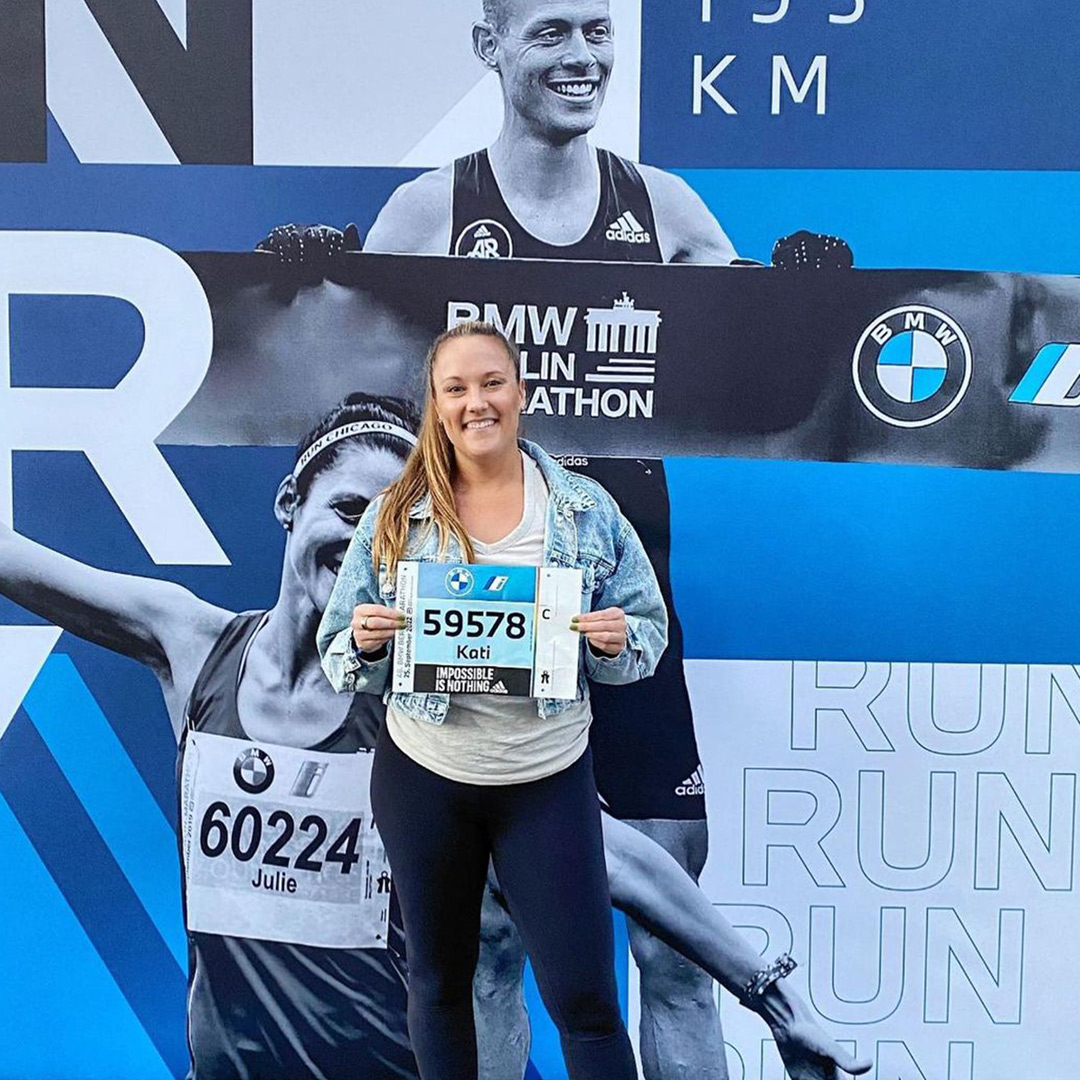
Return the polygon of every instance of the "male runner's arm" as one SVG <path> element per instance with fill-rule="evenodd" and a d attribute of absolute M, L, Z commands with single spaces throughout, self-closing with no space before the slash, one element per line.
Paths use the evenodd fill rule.
<path fill-rule="evenodd" d="M 194 596 L 190 591 L 172 582 L 101 570 L 67 557 L 0 525 L 0 594 L 75 635 L 148 665 L 163 682 L 175 683 L 179 667 L 188 668 L 186 652 L 203 654 L 232 615 Z"/>
<path fill-rule="evenodd" d="M 369 231 L 363 245 L 364 251 L 405 254 L 448 254 L 450 241 L 453 166 L 446 166 L 423 174 L 397 188 L 386 202 Z"/>
<path fill-rule="evenodd" d="M 654 167 L 639 164 L 639 169 L 651 198 L 661 254 L 665 262 L 679 262 L 726 265 L 738 257 L 733 245 L 716 219 L 697 193 L 681 177 Z"/>

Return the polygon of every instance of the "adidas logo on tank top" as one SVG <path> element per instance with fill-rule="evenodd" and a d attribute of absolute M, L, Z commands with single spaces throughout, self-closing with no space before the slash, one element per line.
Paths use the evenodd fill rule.
<path fill-rule="evenodd" d="M 697 796 L 704 795 L 705 791 L 700 763 L 690 776 L 675 788 L 675 794 L 678 796 Z"/>
<path fill-rule="evenodd" d="M 608 240 L 624 242 L 634 244 L 645 244 L 651 242 L 651 235 L 641 224 L 630 210 L 627 210 L 607 227 L 606 236 Z"/>

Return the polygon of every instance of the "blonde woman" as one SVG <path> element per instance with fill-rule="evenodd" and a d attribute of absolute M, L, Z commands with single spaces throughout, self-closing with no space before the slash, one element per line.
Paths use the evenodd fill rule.
<path fill-rule="evenodd" d="M 579 566 L 583 571 L 585 612 L 574 623 L 584 638 L 576 699 L 545 700 L 468 695 L 392 694 L 376 753 L 371 795 L 401 904 L 409 959 L 409 1031 L 424 1080 L 477 1080 L 472 981 L 478 953 L 480 912 L 490 858 L 530 956 L 548 1009 L 559 1028 L 569 1075 L 575 1080 L 635 1080 L 636 1067 L 617 1001 L 609 895 L 598 801 L 588 745 L 590 715 L 586 677 L 618 684 L 649 676 L 666 644 L 667 617 L 653 570 L 632 528 L 600 485 L 565 471 L 537 446 L 517 439 L 524 394 L 514 348 L 491 326 L 467 323 L 438 337 L 429 355 L 429 397 L 418 443 L 401 476 L 362 518 L 318 634 L 325 669 L 338 689 L 383 692 L 390 666 L 389 647 L 403 617 L 389 605 L 398 561 L 452 559 L 478 563 Z"/>

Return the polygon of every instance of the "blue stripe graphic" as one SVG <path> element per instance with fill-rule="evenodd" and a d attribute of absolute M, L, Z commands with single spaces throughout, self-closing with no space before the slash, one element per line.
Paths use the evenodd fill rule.
<path fill-rule="evenodd" d="M 774 239 L 802 228 L 840 235 L 852 245 L 857 266 L 995 270 L 1032 273 L 1076 273 L 1080 268 L 1080 172 L 868 169 L 685 169 L 676 171 L 704 198 L 742 255 L 768 261 Z M 159 240 L 176 250 L 248 251 L 273 225 L 289 222 L 357 223 L 363 236 L 393 189 L 424 170 L 389 168 L 81 165 L 50 117 L 48 165 L 0 164 L 0 183 L 6 195 L 0 208 L 0 228 L 125 230 Z M 1039 213 L 1017 214 L 1017 206 L 1038 206 Z"/>
<path fill-rule="evenodd" d="M 802 228 L 841 236 L 852 246 L 856 267 L 990 270 L 1031 273 L 1068 274 L 1080 271 L 1080 216 L 1074 212 L 1080 201 L 1080 172 L 1028 172 L 905 170 L 801 170 L 733 169 L 678 171 L 703 198 L 742 255 L 768 262 L 774 240 Z M 1017 207 L 1038 207 L 1038 213 L 1017 213 Z"/>
<path fill-rule="evenodd" d="M 1053 369 L 1065 353 L 1069 346 L 1065 344 L 1053 343 L 1044 345 L 1039 351 L 1028 369 L 1009 398 L 1012 402 L 1032 403 L 1046 381 Z"/>
<path fill-rule="evenodd" d="M 0 790 L 26 835 L 172 1075 L 183 1076 L 188 1064 L 185 1017 L 186 1003 L 186 978 L 34 727 L 21 710 L 0 742 Z"/>
<path fill-rule="evenodd" d="M 68 656 L 58 653 L 49 657 L 22 704 L 182 970 L 187 966 L 187 948 L 180 901 L 180 880 L 176 836 Z"/>
<path fill-rule="evenodd" d="M 1080 578 L 1068 571 L 1074 561 L 1076 523 L 1080 518 L 1080 487 L 1074 476 L 889 465 L 670 458 L 666 463 L 672 518 L 672 581 L 689 658 L 881 660 L 939 662 L 1073 663 L 1077 660 L 1076 614 L 1080 609 Z"/>
<path fill-rule="evenodd" d="M 4 853 L 4 872 L 0 879 L 0 953 L 4 958 L 5 977 L 0 983 L 0 1076 L 5 1080 L 23 1080 L 30 1076 L 61 1076 L 68 1080 L 115 1080 L 119 1077 L 137 1077 L 141 1080 L 169 1080 L 173 1075 L 152 1043 L 20 827 L 7 802 L 0 795 L 0 848 Z"/>

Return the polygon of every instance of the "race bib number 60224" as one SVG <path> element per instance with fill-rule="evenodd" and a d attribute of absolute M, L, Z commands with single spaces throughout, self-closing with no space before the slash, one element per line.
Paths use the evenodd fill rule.
<path fill-rule="evenodd" d="M 335 948 L 385 947 L 391 879 L 382 844 L 373 822 L 368 795 L 372 754 L 338 754 L 262 744 L 204 733 L 188 732 L 181 785 L 183 842 L 188 928 L 193 931 Z"/>

